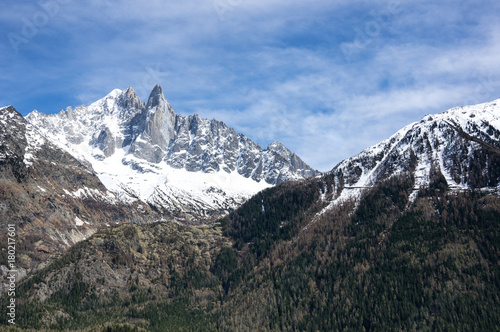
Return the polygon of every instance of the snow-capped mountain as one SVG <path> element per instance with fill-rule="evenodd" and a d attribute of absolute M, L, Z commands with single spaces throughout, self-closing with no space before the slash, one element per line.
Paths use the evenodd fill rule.
<path fill-rule="evenodd" d="M 427 186 L 438 177 L 444 178 L 450 189 L 471 189 L 498 190 L 500 183 L 500 99 L 489 103 L 455 108 L 439 114 L 425 116 L 421 121 L 413 123 L 403 128 L 391 137 L 373 146 L 366 149 L 356 156 L 347 159 L 339 163 L 331 172 L 342 181 L 344 188 L 338 200 L 350 197 L 358 197 L 363 191 L 394 175 L 404 173 L 411 174 L 414 179 L 415 194 L 419 188 Z"/>
<path fill-rule="evenodd" d="M 252 195 L 263 189 L 285 181 L 302 179 L 319 174 L 279 142 L 272 143 L 264 150 L 257 144 L 220 121 L 203 119 L 196 115 L 183 116 L 176 113 L 165 98 L 161 87 L 156 85 L 146 103 L 141 102 L 133 89 L 115 90 L 105 97 L 90 105 L 67 109 L 57 114 L 47 115 L 34 111 L 25 118 L 40 130 L 44 135 L 84 163 L 90 165 L 107 188 L 115 193 L 125 202 L 140 200 L 183 220 L 217 217 L 235 208 Z"/>

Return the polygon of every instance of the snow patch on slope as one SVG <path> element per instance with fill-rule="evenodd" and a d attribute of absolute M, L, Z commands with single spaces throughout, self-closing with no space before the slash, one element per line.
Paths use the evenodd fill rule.
<path fill-rule="evenodd" d="M 25 152 L 23 161 L 27 167 L 32 166 L 35 159 L 35 155 L 37 151 L 41 150 L 44 143 L 45 145 L 45 140 L 41 134 L 30 124 L 27 124 L 25 134 L 27 142 L 27 147 L 26 145 Z"/>

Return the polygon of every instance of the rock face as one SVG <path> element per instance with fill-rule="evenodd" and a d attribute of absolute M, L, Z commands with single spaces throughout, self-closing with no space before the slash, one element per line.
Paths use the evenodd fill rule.
<path fill-rule="evenodd" d="M 8 224 L 14 224 L 16 229 L 17 253 L 16 264 L 23 276 L 33 270 L 52 253 L 62 252 L 81 240 L 86 239 L 102 226 L 122 222 L 131 222 L 140 223 L 158 220 L 159 216 L 145 204 L 124 205 L 113 193 L 107 190 L 91 169 L 83 165 L 71 155 L 57 147 L 42 135 L 12 107 L 0 108 L 0 221 L 2 225 L 0 235 L 2 243 L 7 243 L 6 232 Z M 0 270 L 5 273 L 5 265 Z M 1 284 L 0 292 L 4 291 Z"/>
<path fill-rule="evenodd" d="M 153 204 L 159 209 L 183 220 L 214 218 L 233 210 L 247 198 L 265 188 L 285 181 L 302 179 L 319 174 L 279 142 L 271 143 L 265 151 L 260 146 L 220 121 L 203 119 L 196 115 L 183 116 L 176 113 L 164 97 L 162 88 L 157 84 L 146 103 L 141 102 L 132 88 L 112 91 L 109 95 L 87 107 L 83 106 L 51 115 L 42 114 L 35 111 L 27 116 L 27 120 L 61 147 L 83 162 L 90 163 L 104 184 L 126 202 L 138 200 Z"/>

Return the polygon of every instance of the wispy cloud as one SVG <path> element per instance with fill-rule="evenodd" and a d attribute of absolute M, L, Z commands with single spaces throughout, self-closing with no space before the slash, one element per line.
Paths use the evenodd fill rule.
<path fill-rule="evenodd" d="M 25 114 L 35 108 L 45 112 L 55 112 L 70 105 L 89 104 L 115 88 L 134 87 L 144 99 L 156 82 L 162 84 L 167 98 L 178 112 L 217 118 L 264 145 L 278 139 L 313 166 L 324 171 L 332 168 L 336 163 L 389 136 L 402 126 L 420 119 L 424 114 L 439 112 L 460 104 L 486 101 L 500 97 L 500 63 L 497 59 L 500 49 L 499 3 L 495 1 L 430 1 L 406 2 L 395 0 L 359 1 L 238 0 L 170 1 L 108 1 L 42 0 L 42 3 L 59 3 L 58 12 L 37 28 L 37 33 L 20 44 L 17 53 L 12 47 L 7 33 L 15 33 L 22 37 L 23 26 L 43 9 L 37 0 L 4 6 L 0 19 L 1 42 L 0 101 L 14 105 Z M 360 33 L 370 40 L 348 58 L 341 45 L 354 45 Z"/>

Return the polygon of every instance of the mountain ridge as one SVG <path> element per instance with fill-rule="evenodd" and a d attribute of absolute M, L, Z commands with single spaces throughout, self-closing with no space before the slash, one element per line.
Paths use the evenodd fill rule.
<path fill-rule="evenodd" d="M 348 191 L 342 191 L 341 200 L 351 197 L 359 197 L 364 189 L 372 187 L 377 183 L 394 175 L 409 171 L 415 177 L 414 194 L 421 187 L 427 187 L 434 177 L 442 176 L 450 188 L 460 190 L 471 189 L 498 190 L 500 181 L 500 99 L 485 103 L 452 108 L 441 113 L 425 116 L 420 120 L 405 126 L 390 137 L 337 164 L 330 172 L 343 180 Z"/>
<path fill-rule="evenodd" d="M 245 136 L 226 126 L 224 122 L 199 118 L 197 114 L 185 116 L 176 113 L 165 98 L 161 86 L 157 85 L 152 91 L 146 103 L 141 101 L 133 89 L 114 90 L 106 96 L 88 106 L 69 108 L 56 114 L 46 115 L 34 111 L 25 118 L 61 147 L 83 162 L 91 165 L 103 182 L 124 201 L 142 200 L 181 220 L 201 220 L 210 215 L 212 219 L 231 211 L 252 195 L 265 188 L 285 181 L 301 179 L 319 174 L 279 142 L 272 142 L 265 150 Z M 175 181 L 164 174 L 174 175 L 187 181 L 197 172 L 207 175 L 198 179 L 207 185 L 192 184 L 186 188 L 174 185 Z M 135 181 L 134 177 L 141 177 L 141 182 Z M 146 172 L 151 176 L 147 179 L 143 176 Z M 169 186 L 165 186 L 166 181 L 170 181 Z M 231 182 L 239 183 L 235 187 Z"/>

